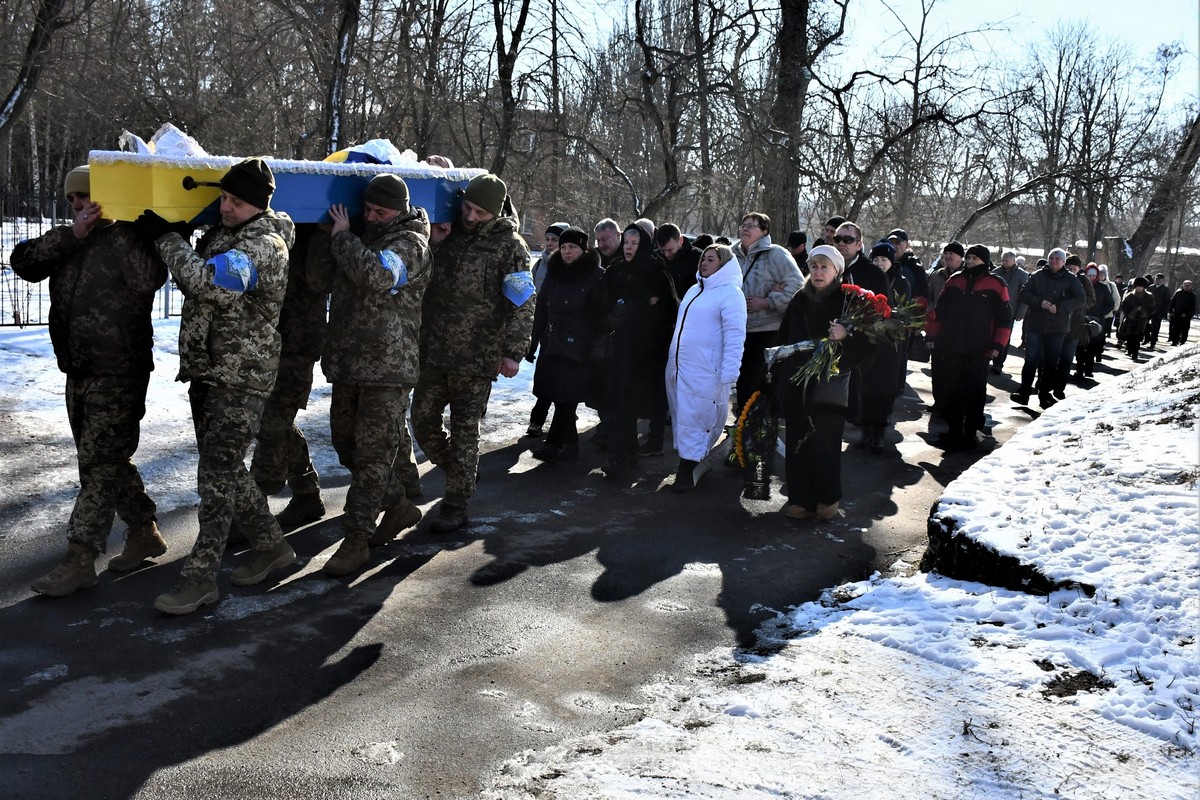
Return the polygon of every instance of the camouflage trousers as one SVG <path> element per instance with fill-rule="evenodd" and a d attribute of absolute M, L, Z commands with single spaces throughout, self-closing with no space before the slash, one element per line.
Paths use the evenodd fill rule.
<path fill-rule="evenodd" d="M 145 402 L 149 373 L 138 376 L 67 377 L 65 388 L 66 408 L 77 453 L 80 488 L 68 525 L 68 540 L 104 553 L 115 515 L 119 515 L 130 528 L 143 527 L 156 520 L 156 505 L 146 492 L 139 471 L 131 460 L 139 445 L 140 423 L 145 413 Z"/>
<path fill-rule="evenodd" d="M 189 394 L 199 454 L 198 491 L 200 497 L 198 538 L 182 570 L 184 580 L 203 581 L 214 580 L 226 545 L 231 521 L 235 518 L 256 551 L 269 551 L 277 547 L 282 538 L 282 533 L 263 496 L 245 466 L 246 454 L 256 434 L 266 398 L 240 390 L 193 381 Z"/>
<path fill-rule="evenodd" d="M 306 438 L 294 422 L 298 411 L 306 407 L 313 382 L 313 361 L 306 359 L 286 359 L 281 359 L 275 386 L 264 408 L 252 460 L 251 472 L 256 481 L 263 483 L 288 483 L 293 495 L 319 493 L 319 476 L 311 460 Z"/>
<path fill-rule="evenodd" d="M 492 383 L 489 378 L 472 375 L 460 375 L 423 371 L 414 394 L 412 417 L 414 433 L 418 443 L 431 462 L 444 470 L 446 475 L 445 506 L 465 509 L 475 491 L 479 456 L 479 424 L 486 410 Z M 449 406 L 449 432 L 445 428 L 443 416 Z"/>
<path fill-rule="evenodd" d="M 405 429 L 405 418 L 410 390 L 406 387 L 370 387 L 334 382 L 330 410 L 330 423 L 332 442 L 340 461 L 351 473 L 351 483 L 346 496 L 342 526 L 344 535 L 368 536 L 374 531 L 380 511 L 400 503 L 405 496 L 399 468 L 402 460 L 408 460 L 413 470 L 411 449 L 406 453 L 400 451 L 401 431 Z"/>

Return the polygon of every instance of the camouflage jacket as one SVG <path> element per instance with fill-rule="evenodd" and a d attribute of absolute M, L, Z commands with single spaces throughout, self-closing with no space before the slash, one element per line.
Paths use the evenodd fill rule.
<path fill-rule="evenodd" d="M 322 369 L 329 382 L 374 386 L 415 386 L 419 373 L 419 340 L 422 317 L 422 303 L 433 267 L 428 241 L 429 223 L 425 210 L 416 207 L 411 214 L 369 228 L 360 236 L 347 231 L 312 241 L 307 267 L 312 285 L 331 288 L 330 321 L 321 361 Z"/>
<path fill-rule="evenodd" d="M 39 238 L 19 243 L 11 254 L 12 271 L 25 280 L 36 282 L 49 278 L 49 332 L 60 371 L 76 377 L 148 374 L 153 369 L 151 312 L 156 291 L 166 280 L 166 268 L 156 252 L 121 222 L 93 229 L 83 241 L 76 238 L 70 226 L 56 227 Z"/>
<path fill-rule="evenodd" d="M 280 337 L 277 326 L 287 283 L 288 250 L 294 239 L 294 225 L 285 214 L 269 210 L 233 229 L 216 224 L 202 237 L 195 250 L 176 233 L 166 234 L 155 243 L 184 297 L 179 337 L 180 381 L 194 380 L 243 390 L 251 394 L 268 395 L 275 381 L 280 353 Z M 216 282 L 222 259 L 246 264 L 247 285 L 241 289 L 226 288 Z"/>
<path fill-rule="evenodd" d="M 532 289 L 529 250 L 519 233 L 516 215 L 505 213 L 469 232 L 456 225 L 450 236 L 434 252 L 432 280 L 425 296 L 421 342 L 421 369 L 495 378 L 500 357 L 521 361 L 528 348 L 535 305 L 535 294 L 513 293 L 512 288 L 526 283 Z"/>
<path fill-rule="evenodd" d="M 310 365 L 320 359 L 327 323 L 328 289 L 314 286 L 306 268 L 310 242 L 315 240 L 328 242 L 328 236 L 318 230 L 315 223 L 296 224 L 296 239 L 290 249 L 287 287 L 277 329 L 281 336 L 281 364 L 286 361 L 301 362 Z"/>

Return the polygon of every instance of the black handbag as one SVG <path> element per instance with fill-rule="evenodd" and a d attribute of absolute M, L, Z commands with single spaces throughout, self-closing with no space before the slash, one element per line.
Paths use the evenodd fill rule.
<path fill-rule="evenodd" d="M 552 357 L 564 359 L 573 363 L 582 364 L 587 362 L 590 346 L 588 342 L 576 334 L 560 329 L 551 329 L 547 334 L 542 347 L 542 356 L 547 357 Z"/>
<path fill-rule="evenodd" d="M 907 360 L 923 363 L 928 363 L 930 360 L 930 352 L 926 343 L 926 338 L 923 332 L 914 332 L 909 338 L 908 343 Z"/>
<path fill-rule="evenodd" d="M 814 379 L 810 384 L 809 406 L 814 406 L 818 405 L 846 409 L 849 404 L 850 371 L 845 371 L 830 377 L 828 381 Z"/>

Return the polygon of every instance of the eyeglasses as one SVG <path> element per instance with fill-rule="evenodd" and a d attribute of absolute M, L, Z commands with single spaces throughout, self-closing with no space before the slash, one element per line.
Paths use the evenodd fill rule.
<path fill-rule="evenodd" d="M 849 244 L 860 240 L 859 238 L 850 236 L 833 236 L 832 241 L 836 244 Z"/>
<path fill-rule="evenodd" d="M 739 230 L 747 230 L 759 227 L 758 222 L 751 220 L 742 222 L 739 226 Z"/>

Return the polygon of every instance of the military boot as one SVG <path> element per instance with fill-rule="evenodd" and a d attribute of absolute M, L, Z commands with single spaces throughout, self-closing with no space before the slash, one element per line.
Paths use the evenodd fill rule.
<path fill-rule="evenodd" d="M 127 533 L 123 552 L 108 561 L 108 569 L 119 572 L 131 570 L 139 566 L 144 560 L 163 555 L 167 550 L 167 545 L 154 520 L 143 525 L 131 526 Z"/>
<path fill-rule="evenodd" d="M 169 614 L 178 615 L 190 614 L 204 605 L 210 605 L 216 603 L 220 597 L 215 581 L 211 580 L 201 581 L 184 580 L 177 584 L 172 591 L 159 595 L 154 602 L 154 606 L 158 611 Z"/>
<path fill-rule="evenodd" d="M 349 575 L 362 567 L 369 559 L 368 537 L 361 534 L 350 534 L 345 537 L 338 549 L 325 565 L 323 571 L 327 574 L 338 577 Z"/>
<path fill-rule="evenodd" d="M 275 517 L 282 530 L 292 530 L 308 523 L 319 520 L 325 515 L 325 507 L 318 491 L 294 496 L 285 508 Z"/>
<path fill-rule="evenodd" d="M 238 586 L 247 586 L 257 584 L 264 580 L 272 570 L 288 566 L 296 560 L 296 553 L 285 539 L 281 539 L 274 549 L 267 551 L 254 551 L 250 561 L 240 567 L 234 569 L 231 575 L 231 583 Z"/>
<path fill-rule="evenodd" d="M 47 575 L 35 581 L 31 586 L 33 591 L 48 597 L 61 597 L 71 594 L 80 589 L 95 585 L 98 581 L 94 564 L 96 552 L 87 545 L 75 542 L 69 542 L 67 553 L 56 567 Z"/>
<path fill-rule="evenodd" d="M 394 540 L 399 533 L 418 524 L 422 517 L 422 512 L 411 500 L 404 498 L 401 503 L 387 510 L 384 514 L 375 531 L 368 540 L 370 546 L 383 546 Z"/>

